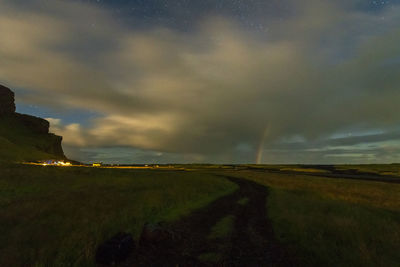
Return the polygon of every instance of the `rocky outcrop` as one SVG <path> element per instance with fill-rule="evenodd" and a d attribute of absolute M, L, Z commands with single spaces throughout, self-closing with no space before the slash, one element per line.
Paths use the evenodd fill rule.
<path fill-rule="evenodd" d="M 7 128 L 0 131 L 0 135 L 16 145 L 33 147 L 42 152 L 53 155 L 58 158 L 65 158 L 61 143 L 62 141 L 62 137 L 49 132 L 49 128 L 50 124 L 47 120 L 33 116 L 24 114 L 16 113 L 14 94 L 10 89 L 4 86 L 0 85 L 0 119 L 1 127 Z"/>
<path fill-rule="evenodd" d="M 49 127 L 50 125 L 48 121 L 44 119 L 37 117 L 29 115 L 17 113 L 15 113 L 15 117 L 27 128 L 29 128 L 32 132 L 40 134 L 48 134 L 49 132 Z"/>
<path fill-rule="evenodd" d="M 8 88 L 4 86 L 0 85 L 0 116 L 10 115 L 14 114 L 16 109 L 15 106 L 14 93 Z"/>

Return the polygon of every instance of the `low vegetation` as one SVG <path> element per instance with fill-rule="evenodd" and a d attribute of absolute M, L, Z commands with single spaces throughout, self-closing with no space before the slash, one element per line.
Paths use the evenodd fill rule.
<path fill-rule="evenodd" d="M 398 176 L 400 179 L 400 164 L 370 164 L 366 165 L 338 165 L 334 167 L 338 170 L 355 170 L 361 172 L 371 173 L 374 174 L 383 175 Z"/>
<path fill-rule="evenodd" d="M 400 210 L 400 184 L 353 180 L 325 178 L 321 178 L 313 176 L 244 171 L 230 173 L 230 175 L 249 179 L 269 187 L 269 195 L 267 203 L 268 213 L 273 225 L 276 236 L 290 251 L 302 266 L 397 266 L 400 261 Z"/>
<path fill-rule="evenodd" d="M 180 166 L 163 170 L 146 170 L 86 168 L 67 167 L 63 168 L 9 164 L 2 164 L 0 170 L 0 266 L 93 266 L 93 254 L 97 245 L 120 231 L 132 233 L 137 240 L 144 223 L 164 221 L 173 223 L 188 214 L 192 218 L 191 212 L 207 206 L 216 199 L 228 194 L 241 192 L 237 185 L 221 176 L 230 176 L 251 180 L 268 188 L 265 207 L 276 238 L 300 266 L 398 266 L 400 259 L 400 184 L 374 181 L 355 180 L 308 175 L 302 171 L 295 171 L 299 166 L 278 166 L 270 172 L 261 170 L 266 166 L 253 166 L 249 168 L 212 165 Z M 236 223 L 240 216 L 234 216 L 228 211 L 204 230 L 204 237 L 211 247 L 197 257 L 203 262 L 213 264 L 227 259 L 233 245 L 232 236 L 238 236 Z M 229 203 L 219 203 L 230 207 L 242 207 L 243 211 L 255 205 L 249 199 L 251 195 L 239 195 Z M 383 166 L 360 166 L 366 169 L 383 172 Z M 359 168 L 355 166 L 336 166 L 336 168 Z M 284 167 L 291 171 L 276 171 Z M 258 242 L 256 237 L 250 241 Z"/>
<path fill-rule="evenodd" d="M 4 165 L 0 166 L 0 233 L 0 266 L 91 266 L 96 245 L 120 231 L 132 233 L 137 240 L 144 222 L 173 221 L 197 209 L 224 195 L 236 190 L 236 185 L 223 178 L 199 173 L 178 171 L 146 171 L 66 167 L 64 168 L 35 166 Z"/>
<path fill-rule="evenodd" d="M 246 205 L 249 201 L 249 199 L 247 198 L 244 198 L 240 199 L 237 203 L 241 205 Z"/>
<path fill-rule="evenodd" d="M 0 162 L 21 161 L 32 161 L 48 159 L 61 159 L 63 156 L 45 152 L 50 147 L 57 142 L 58 137 L 52 134 L 42 134 L 33 132 L 32 130 L 15 117 L 0 117 Z"/>
<path fill-rule="evenodd" d="M 224 238 L 232 234 L 234 223 L 235 217 L 231 215 L 228 215 L 219 220 L 212 228 L 209 237 L 211 239 Z"/>

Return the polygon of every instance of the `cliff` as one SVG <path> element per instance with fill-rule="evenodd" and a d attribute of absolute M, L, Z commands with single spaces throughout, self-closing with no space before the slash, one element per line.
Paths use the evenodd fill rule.
<path fill-rule="evenodd" d="M 15 113 L 15 109 L 14 94 L 10 89 L 1 85 L 0 86 L 0 116 L 10 115 Z"/>
<path fill-rule="evenodd" d="M 49 132 L 49 122 L 43 119 L 29 115 L 16 113 L 15 110 L 15 104 L 14 93 L 7 87 L 0 85 L 0 160 L 28 160 L 61 159 L 65 158 L 61 144 L 62 140 L 62 137 Z"/>

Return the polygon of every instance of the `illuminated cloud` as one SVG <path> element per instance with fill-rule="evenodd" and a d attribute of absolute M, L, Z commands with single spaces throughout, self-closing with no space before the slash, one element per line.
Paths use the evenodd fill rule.
<path fill-rule="evenodd" d="M 360 152 L 337 151 L 333 153 L 322 149 L 329 146 L 333 134 L 382 130 L 385 140 L 394 144 L 400 136 L 384 134 L 399 131 L 400 73 L 400 7 L 394 6 L 375 15 L 353 9 L 350 1 L 305 1 L 300 5 L 295 1 L 286 1 L 298 12 L 282 19 L 278 17 L 260 18 L 269 26 L 267 31 L 260 33 L 247 30 L 233 18 L 228 16 L 211 16 L 202 18 L 190 32 L 154 25 L 145 29 L 130 28 L 116 22 L 106 9 L 72 1 L 29 1 L 29 8 L 23 8 L 23 3 L 8 0 L 0 2 L 0 34 L 5 37 L 0 44 L 0 81 L 10 87 L 25 88 L 31 93 L 20 97 L 21 101 L 59 109 L 86 109 L 103 115 L 84 125 L 76 123 L 63 125 L 61 121 L 51 119 L 52 131 L 64 136 L 64 144 L 78 148 L 121 146 L 145 151 L 178 155 L 195 155 L 200 161 L 231 162 L 254 162 L 257 156 L 267 162 L 308 162 L 346 160 L 354 162 L 369 159 L 379 160 L 383 147 L 378 146 L 365 152 L 365 156 Z M 400 160 L 397 147 L 386 160 L 391 161 Z M 298 136 L 303 141 L 289 143 L 281 141 Z"/>

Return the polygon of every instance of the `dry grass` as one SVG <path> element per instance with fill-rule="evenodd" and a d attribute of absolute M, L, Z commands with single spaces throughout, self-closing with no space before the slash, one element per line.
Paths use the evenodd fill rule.
<path fill-rule="evenodd" d="M 321 169 L 308 168 L 292 167 L 283 167 L 285 168 L 281 168 L 278 170 L 285 171 L 290 171 L 304 173 L 329 173 L 329 171 Z"/>
<path fill-rule="evenodd" d="M 299 190 L 313 193 L 319 195 L 323 198 L 327 198 L 365 205 L 380 208 L 396 211 L 400 211 L 400 184 L 390 184 L 382 182 L 352 180 L 346 179 L 317 177 L 297 174 L 290 174 L 268 173 L 249 171 L 241 171 L 237 172 L 230 172 L 230 175 L 250 179 L 273 188 L 277 188 L 291 190 Z"/>
<path fill-rule="evenodd" d="M 268 186 L 270 192 L 267 203 L 268 213 L 273 225 L 276 236 L 298 260 L 301 266 L 399 266 L 400 260 L 400 209 L 400 185 L 378 182 L 338 179 L 330 179 L 311 176 L 247 171 L 229 172 L 230 175 L 249 179 Z"/>
<path fill-rule="evenodd" d="M 356 170 L 362 172 L 372 173 L 382 175 L 399 176 L 400 178 L 400 164 L 370 164 L 366 165 L 339 165 L 335 166 L 336 169 L 341 170 L 350 170 L 348 169 Z"/>

